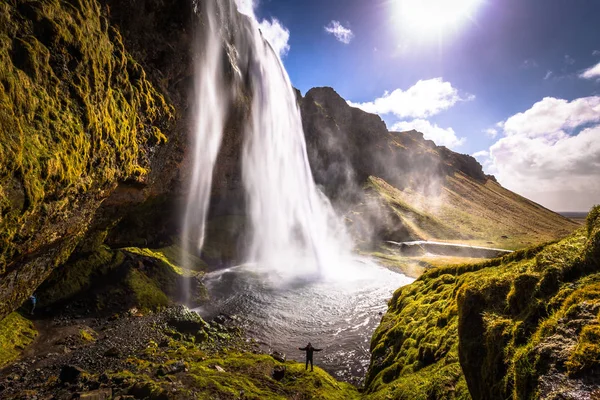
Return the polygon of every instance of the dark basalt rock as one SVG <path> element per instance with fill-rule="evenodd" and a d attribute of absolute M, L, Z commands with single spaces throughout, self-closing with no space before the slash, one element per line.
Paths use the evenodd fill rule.
<path fill-rule="evenodd" d="M 281 381 L 285 376 L 286 371 L 286 367 L 284 366 L 275 366 L 273 370 L 272 377 L 274 380 Z"/>
<path fill-rule="evenodd" d="M 202 330 L 210 330 L 211 326 L 201 318 L 198 314 L 183 307 L 178 307 L 170 310 L 169 316 L 167 320 L 167 323 L 178 331 L 184 334 L 195 334 Z"/>
<path fill-rule="evenodd" d="M 70 365 L 66 365 L 61 368 L 59 377 L 59 381 L 66 384 L 71 383 L 77 383 L 80 379 L 85 371 L 77 366 Z"/>

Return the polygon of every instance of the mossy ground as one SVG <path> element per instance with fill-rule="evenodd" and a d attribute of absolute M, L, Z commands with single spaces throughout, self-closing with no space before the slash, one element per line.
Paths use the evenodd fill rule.
<path fill-rule="evenodd" d="M 451 265 L 430 270 L 414 283 L 398 290 L 390 302 L 388 311 L 372 339 L 372 360 L 367 379 L 367 397 L 409 399 L 469 399 L 526 399 L 543 397 L 547 394 L 544 381 L 560 376 L 562 387 L 589 388 L 581 379 L 592 376 L 600 369 L 600 352 L 597 341 L 600 323 L 600 221 L 597 217 L 599 206 L 590 213 L 588 225 L 562 240 L 516 252 L 502 258 L 471 264 Z"/>
<path fill-rule="evenodd" d="M 1 368 L 18 358 L 21 353 L 35 338 L 37 334 L 32 322 L 22 316 L 18 313 L 14 312 L 0 322 L 0 368 Z"/>
<path fill-rule="evenodd" d="M 216 334 L 211 333 L 205 341 L 198 343 L 185 336 L 176 340 L 171 340 L 166 348 L 150 343 L 145 354 L 128 359 L 130 369 L 123 371 L 106 373 L 110 379 L 120 381 L 129 388 L 129 393 L 144 390 L 152 394 L 152 398 L 162 398 L 185 399 L 189 398 L 210 399 L 318 399 L 331 400 L 360 398 L 358 390 L 350 384 L 339 382 L 318 367 L 313 372 L 305 371 L 303 364 L 292 362 L 282 363 L 265 354 L 256 354 L 236 346 L 227 345 L 216 350 L 214 339 Z M 157 373 L 161 368 L 167 371 L 174 365 L 183 363 L 183 368 L 174 375 Z M 279 381 L 272 378 L 274 368 L 285 368 L 285 377 Z"/>

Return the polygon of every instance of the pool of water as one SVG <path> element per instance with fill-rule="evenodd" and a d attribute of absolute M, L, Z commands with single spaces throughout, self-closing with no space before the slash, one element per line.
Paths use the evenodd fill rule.
<path fill-rule="evenodd" d="M 304 362 L 304 352 L 297 349 L 309 343 L 324 350 L 315 354 L 315 363 L 340 379 L 357 382 L 363 378 L 369 365 L 370 356 L 369 349 L 371 336 L 387 307 L 387 303 L 396 289 L 413 281 L 413 279 L 379 266 L 370 260 L 356 259 L 337 271 L 337 276 L 318 274 L 304 275 L 267 271 L 255 265 L 243 265 L 211 273 L 205 277 L 205 283 L 211 298 L 210 306 L 196 310 L 203 316 L 209 318 L 219 313 L 238 316 L 242 319 L 249 335 L 273 350 L 285 353 L 289 358 Z"/>

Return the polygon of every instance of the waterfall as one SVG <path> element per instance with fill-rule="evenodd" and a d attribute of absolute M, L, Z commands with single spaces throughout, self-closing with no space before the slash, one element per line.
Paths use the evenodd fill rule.
<path fill-rule="evenodd" d="M 197 36 L 205 38 L 201 43 L 197 40 L 195 52 L 198 58 L 195 65 L 194 96 L 194 117 L 192 141 L 193 157 L 193 167 L 183 224 L 182 240 L 184 251 L 184 264 L 189 264 L 188 254 L 201 250 L 204 242 L 205 227 L 211 191 L 213 171 L 221 144 L 229 97 L 224 81 L 220 39 L 217 30 L 217 19 L 215 13 L 215 4 L 211 1 L 204 2 L 206 21 L 206 29 Z"/>
<path fill-rule="evenodd" d="M 194 162 L 183 227 L 184 251 L 195 253 L 202 247 L 214 169 L 230 104 L 239 89 L 245 84 L 251 94 L 251 110 L 243 128 L 244 142 L 242 165 L 242 177 L 246 195 L 247 214 L 252 226 L 245 260 L 280 273 L 324 275 L 345 258 L 349 247 L 344 227 L 335 214 L 328 200 L 315 185 L 310 168 L 300 113 L 293 87 L 280 59 L 260 33 L 258 24 L 252 16 L 249 20 L 233 11 L 236 7 L 228 2 L 209 0 L 200 5 L 207 21 L 198 48 L 200 54 L 196 68 L 193 156 Z M 223 76 L 225 55 L 233 67 L 233 78 Z M 233 43 L 224 44 L 224 36 Z M 246 24 L 245 28 L 235 24 Z"/>

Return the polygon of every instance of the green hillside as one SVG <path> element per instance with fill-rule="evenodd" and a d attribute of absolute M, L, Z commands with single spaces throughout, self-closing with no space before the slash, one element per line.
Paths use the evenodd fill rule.
<path fill-rule="evenodd" d="M 427 272 L 413 284 L 399 289 L 389 303 L 389 308 L 371 342 L 372 358 L 367 380 L 367 397 L 375 399 L 538 399 L 563 399 L 558 394 L 573 393 L 600 393 L 600 382 L 597 377 L 600 367 L 600 351 L 598 344 L 600 321 L 600 207 L 596 207 L 589 215 L 587 225 L 562 240 L 516 252 L 502 258 L 479 263 L 443 267 Z"/>

